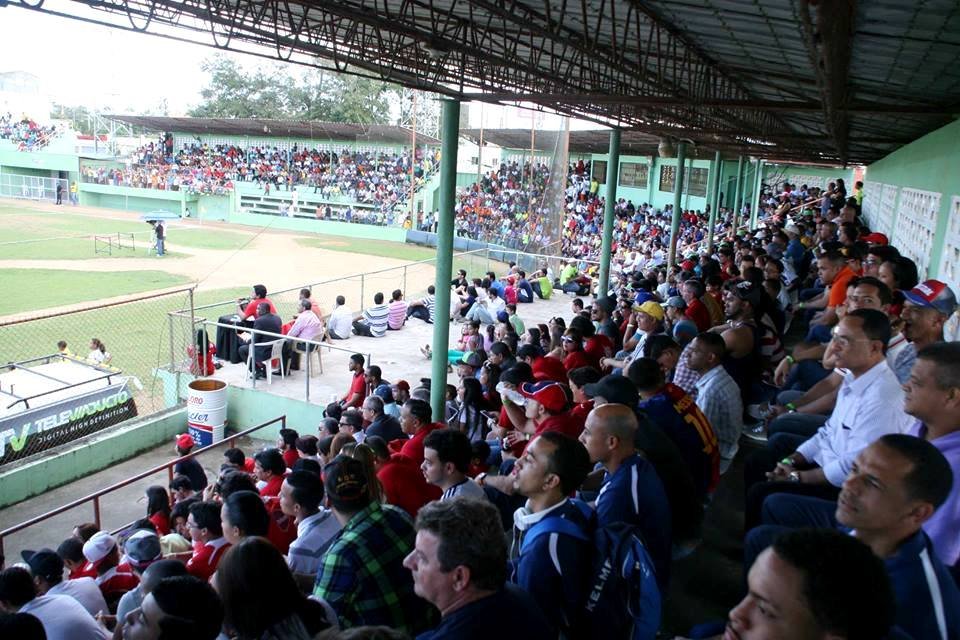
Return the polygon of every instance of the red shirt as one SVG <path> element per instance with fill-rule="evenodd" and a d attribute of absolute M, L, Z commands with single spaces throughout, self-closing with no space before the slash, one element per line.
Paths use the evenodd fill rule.
<path fill-rule="evenodd" d="M 414 462 L 418 468 L 424 462 L 424 447 L 423 442 L 429 433 L 438 429 L 442 429 L 448 426 L 442 423 L 431 423 L 417 431 L 411 439 L 405 441 L 397 440 L 393 442 L 402 444 L 399 453 Z"/>
<path fill-rule="evenodd" d="M 95 577 L 96 582 L 108 603 L 112 601 L 116 602 L 120 595 L 137 587 L 139 583 L 139 579 L 133 572 L 130 566 L 126 563 L 122 563 Z"/>
<path fill-rule="evenodd" d="M 596 365 L 586 353 L 587 352 L 581 350 L 568 353 L 563 361 L 563 366 L 567 373 L 574 369 L 582 367 L 595 367 Z"/>
<path fill-rule="evenodd" d="M 274 497 L 279 497 L 280 492 L 283 481 L 283 476 L 273 475 L 264 487 L 260 489 L 259 493 L 263 498 Z"/>
<path fill-rule="evenodd" d="M 296 449 L 292 448 L 283 452 L 282 456 L 287 467 L 292 469 L 294 465 L 299 459 L 299 455 Z"/>
<path fill-rule="evenodd" d="M 572 420 L 576 421 L 579 430 L 581 433 L 585 425 L 586 418 L 594 406 L 593 400 L 589 400 L 588 402 L 584 403 L 575 404 L 569 412 L 569 414 Z"/>
<path fill-rule="evenodd" d="M 694 322 L 699 332 L 707 331 L 712 325 L 709 312 L 703 302 L 695 298 L 688 306 L 685 313 L 686 317 Z"/>
<path fill-rule="evenodd" d="M 186 567 L 189 574 L 199 578 L 204 581 L 208 581 L 215 571 L 220 560 L 225 552 L 231 546 L 223 536 L 204 544 L 186 563 Z"/>
<path fill-rule="evenodd" d="M 393 454 L 389 460 L 383 464 L 377 472 L 377 477 L 383 488 L 387 503 L 401 508 L 414 518 L 422 506 L 429 502 L 441 498 L 442 491 L 439 487 L 427 483 L 418 465 L 409 458 L 401 454 Z"/>
<path fill-rule="evenodd" d="M 563 361 L 557 358 L 548 356 L 535 359 L 532 365 L 532 369 L 535 380 L 540 381 L 545 380 L 549 380 L 566 383 L 567 379 L 566 372 Z"/>
<path fill-rule="evenodd" d="M 267 297 L 262 299 L 252 299 L 244 309 L 243 314 L 244 317 L 253 318 L 259 317 L 256 312 L 257 306 L 261 303 L 267 303 L 270 307 L 270 313 L 276 314 L 276 309 L 273 303 Z"/>
<path fill-rule="evenodd" d="M 613 344 L 609 337 L 601 334 L 597 334 L 585 340 L 584 351 L 598 363 L 602 357 L 613 357 Z"/>
<path fill-rule="evenodd" d="M 343 398 L 345 404 L 344 409 L 351 407 L 355 407 L 360 408 L 366 396 L 366 385 L 363 371 L 355 373 L 351 381 L 351 385 L 349 390 Z M 356 393 L 359 393 L 359 399 L 350 403 L 350 398 Z"/>
<path fill-rule="evenodd" d="M 164 512 L 158 511 L 148 518 L 154 525 L 156 527 L 158 536 L 163 536 L 170 533 L 169 518 Z"/>
<path fill-rule="evenodd" d="M 68 575 L 68 579 L 75 579 L 83 577 L 90 577 L 95 579 L 98 576 L 96 571 L 89 563 L 85 562 L 79 566 L 71 570 Z"/>

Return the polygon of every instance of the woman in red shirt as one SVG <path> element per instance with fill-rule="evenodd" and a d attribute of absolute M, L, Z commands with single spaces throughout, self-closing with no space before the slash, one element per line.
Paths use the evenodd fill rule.
<path fill-rule="evenodd" d="M 592 366 L 591 358 L 585 352 L 583 346 L 583 337 L 579 330 L 572 328 L 568 328 L 564 333 L 561 342 L 564 353 L 563 364 L 564 368 L 567 373 L 577 368 Z"/>
<path fill-rule="evenodd" d="M 155 485 L 147 488 L 146 492 L 147 504 L 147 518 L 155 525 L 158 536 L 164 536 L 170 533 L 170 507 L 169 496 L 165 488 L 161 486 Z"/>

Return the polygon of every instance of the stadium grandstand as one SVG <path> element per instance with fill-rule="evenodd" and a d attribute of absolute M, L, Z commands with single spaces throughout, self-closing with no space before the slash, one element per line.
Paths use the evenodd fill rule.
<path fill-rule="evenodd" d="M 44 21 L 69 17 L 398 83 L 442 101 L 442 126 L 437 138 L 407 127 L 304 121 L 103 115 L 124 134 L 95 137 L 93 149 L 69 124 L 14 106 L 0 113 L 0 198 L 23 222 L 1 244 L 25 261 L 1 260 L 0 270 L 38 268 L 19 248 L 38 218 L 51 227 L 76 214 L 111 221 L 111 237 L 94 236 L 89 271 L 104 279 L 96 300 L 0 317 L 11 355 L 0 369 L 0 638 L 960 639 L 960 14 L 955 2 L 585 3 L 581 8 L 551 1 L 505 6 L 474 0 L 266 4 L 110 0 L 67 8 L 8 2 Z M 119 296 L 108 280 L 124 255 L 101 256 L 98 242 L 126 251 L 119 222 L 150 223 L 150 266 L 183 263 L 191 281 Z M 551 127 L 488 128 L 477 103 L 551 112 Z M 96 334 L 86 349 L 60 336 Z M 29 285 L 53 298 L 53 279 Z"/>

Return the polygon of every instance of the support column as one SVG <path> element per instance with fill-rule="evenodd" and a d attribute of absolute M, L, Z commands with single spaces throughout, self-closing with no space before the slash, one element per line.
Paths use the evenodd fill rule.
<path fill-rule="evenodd" d="M 602 237 L 601 260 L 599 278 L 598 296 L 602 297 L 607 295 L 609 289 L 611 256 L 612 250 L 612 237 L 614 222 L 614 209 L 616 201 L 616 188 L 619 175 L 619 166 L 621 131 L 613 128 L 610 132 L 606 180 L 606 189 Z"/>
<path fill-rule="evenodd" d="M 721 186 L 722 164 L 721 152 L 717 151 L 715 155 L 713 170 L 711 177 L 712 191 L 710 205 L 709 225 L 707 242 L 708 246 L 708 250 L 712 255 L 714 247 L 714 230 L 718 215 L 720 184 Z"/>
<path fill-rule="evenodd" d="M 681 215 L 681 205 L 685 173 L 685 164 L 686 142 L 679 142 L 677 146 L 677 158 L 672 218 L 670 244 L 668 258 L 668 268 L 676 264 L 676 253 L 678 244 Z"/>
<path fill-rule="evenodd" d="M 751 208 L 750 230 L 752 231 L 756 228 L 759 214 L 760 192 L 762 184 L 762 180 L 764 161 L 761 159 L 757 159 L 756 172 L 753 191 L 750 204 Z"/>
<path fill-rule="evenodd" d="M 452 277 L 452 261 L 454 226 L 454 217 L 460 102 L 455 100 L 442 100 L 440 180 L 439 209 L 437 235 L 437 258 L 435 268 L 435 319 L 432 348 L 434 355 L 431 368 L 431 403 L 434 420 L 442 422 L 445 416 L 445 400 L 447 373 L 447 360 L 445 356 L 449 348 L 449 332 L 450 284 Z"/>
<path fill-rule="evenodd" d="M 735 192 L 732 202 L 733 213 L 732 218 L 732 228 L 735 236 L 737 230 L 740 207 L 741 191 L 742 191 L 741 186 L 743 178 L 744 168 L 744 159 L 742 155 L 738 156 L 738 161 L 736 177 Z"/>

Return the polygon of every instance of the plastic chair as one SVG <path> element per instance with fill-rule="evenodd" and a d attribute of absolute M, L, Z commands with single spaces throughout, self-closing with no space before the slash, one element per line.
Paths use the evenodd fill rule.
<path fill-rule="evenodd" d="M 248 369 L 254 376 L 256 369 L 256 348 L 270 346 L 271 350 L 269 357 L 264 361 L 260 361 L 265 365 L 266 379 L 268 384 L 272 384 L 273 361 L 278 359 L 280 364 L 280 376 L 285 379 L 285 373 L 283 367 L 283 359 L 282 354 L 284 339 L 276 339 L 276 340 L 251 344 L 249 351 L 247 362 Z"/>
<path fill-rule="evenodd" d="M 307 360 L 313 356 L 316 355 L 317 366 L 311 368 L 311 377 L 315 377 L 323 373 L 323 369 L 321 351 L 321 347 L 317 346 L 312 349 L 302 349 L 299 342 L 294 342 L 294 351 L 302 355 L 303 356 L 304 366 L 307 366 Z M 305 347 L 309 347 L 311 345 L 302 345 Z"/>

